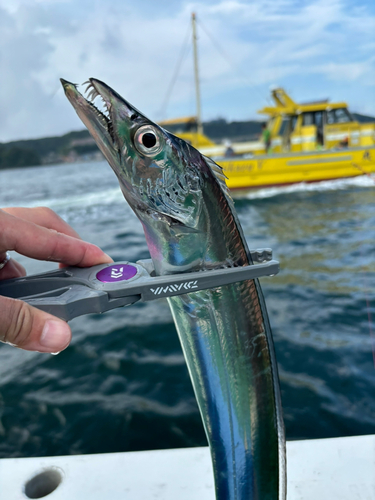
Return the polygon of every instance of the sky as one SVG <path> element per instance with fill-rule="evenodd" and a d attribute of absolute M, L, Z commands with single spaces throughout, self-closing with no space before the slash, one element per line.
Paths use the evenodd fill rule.
<path fill-rule="evenodd" d="M 197 16 L 199 66 L 203 121 L 222 117 L 228 120 L 260 119 L 257 110 L 270 103 L 270 90 L 276 86 L 284 87 L 296 101 L 303 102 L 328 98 L 334 101 L 346 101 L 352 111 L 375 116 L 375 2 L 371 0 L 205 0 L 199 1 L 167 0 L 0 0 L 0 142 L 57 135 L 84 128 L 63 93 L 59 78 L 81 84 L 91 77 L 102 79 L 153 121 L 195 114 L 195 98 L 191 36 L 191 13 L 195 12 Z"/>

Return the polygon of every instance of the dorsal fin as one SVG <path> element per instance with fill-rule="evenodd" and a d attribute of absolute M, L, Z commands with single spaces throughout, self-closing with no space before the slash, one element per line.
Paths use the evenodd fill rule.
<path fill-rule="evenodd" d="M 222 167 L 217 164 L 210 158 L 202 155 L 203 158 L 210 169 L 214 176 L 217 180 L 223 194 L 227 202 L 230 209 L 233 222 L 236 226 L 236 228 L 239 233 L 245 253 L 247 254 L 248 261 L 252 263 L 252 260 L 243 231 L 239 221 L 237 213 L 234 206 L 234 202 L 225 181 L 227 178 L 224 173 Z"/>
<path fill-rule="evenodd" d="M 206 162 L 213 174 L 216 178 L 221 186 L 222 190 L 232 203 L 232 198 L 230 194 L 229 190 L 226 184 L 226 179 L 228 179 L 223 170 L 223 168 L 216 163 L 210 158 L 203 155 L 202 156 Z"/>

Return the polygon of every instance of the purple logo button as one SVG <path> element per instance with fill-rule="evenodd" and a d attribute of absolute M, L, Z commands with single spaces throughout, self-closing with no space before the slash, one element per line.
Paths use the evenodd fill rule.
<path fill-rule="evenodd" d="M 137 268 L 131 265 L 121 264 L 116 265 L 112 265 L 105 268 L 98 272 L 96 276 L 97 279 L 104 283 L 108 283 L 117 282 L 129 279 L 135 276 L 137 272 Z"/>

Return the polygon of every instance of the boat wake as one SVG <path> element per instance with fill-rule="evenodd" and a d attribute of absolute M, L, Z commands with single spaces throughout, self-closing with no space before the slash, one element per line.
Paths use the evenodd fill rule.
<path fill-rule="evenodd" d="M 118 202 L 123 204 L 123 196 L 119 188 L 117 186 L 116 188 L 108 189 L 104 191 L 81 194 L 68 195 L 57 197 L 34 199 L 23 203 L 22 206 L 29 208 L 40 206 L 47 206 L 57 211 L 64 208 L 87 207 L 98 205 L 111 205 Z M 14 206 L 14 203 L 6 203 L 2 205 L 5 209 L 8 206 Z"/>
<path fill-rule="evenodd" d="M 263 188 L 255 190 L 239 191 L 232 192 L 233 198 L 252 199 L 258 199 L 267 198 L 284 194 L 303 192 L 322 191 L 345 189 L 352 187 L 369 188 L 375 188 L 375 177 L 371 177 L 366 175 L 350 178 L 340 179 L 310 183 L 300 183 L 284 186 L 280 186 L 267 188 Z"/>

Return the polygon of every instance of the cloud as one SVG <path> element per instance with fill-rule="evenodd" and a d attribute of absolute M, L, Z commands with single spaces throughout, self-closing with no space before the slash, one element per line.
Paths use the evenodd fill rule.
<path fill-rule="evenodd" d="M 327 75 L 328 78 L 339 82 L 344 81 L 362 81 L 362 85 L 372 85 L 375 80 L 375 74 L 372 67 L 372 76 L 371 73 L 371 69 L 368 64 L 363 62 L 353 63 L 335 63 L 333 62 L 310 68 L 309 72 L 315 72 Z"/>
<path fill-rule="evenodd" d="M 98 1 L 44 0 L 29 2 L 22 0 L 0 0 L 0 68 L 2 79 L 0 99 L 0 141 L 57 134 L 83 127 L 65 99 L 59 83 L 60 77 L 80 83 L 92 76 L 106 81 L 137 107 L 154 119 L 162 118 L 158 113 L 171 80 L 185 35 L 189 27 L 191 11 L 198 12 L 199 53 L 204 115 L 206 119 L 221 115 L 239 119 L 255 115 L 255 110 L 263 105 L 270 84 L 276 82 L 291 89 L 295 99 L 313 97 L 316 88 L 325 88 L 332 96 L 346 95 L 348 102 L 356 90 L 356 107 L 375 111 L 375 102 L 370 103 L 374 90 L 374 51 L 375 15 L 369 7 L 344 0 L 311 0 L 303 2 L 292 0 L 246 2 L 237 0 L 205 1 L 198 2 L 181 0 L 172 3 L 162 0 L 137 2 L 114 0 L 110 3 Z M 183 62 L 179 77 L 169 98 L 167 114 L 171 116 L 194 113 L 194 99 L 192 53 L 190 48 Z"/>

